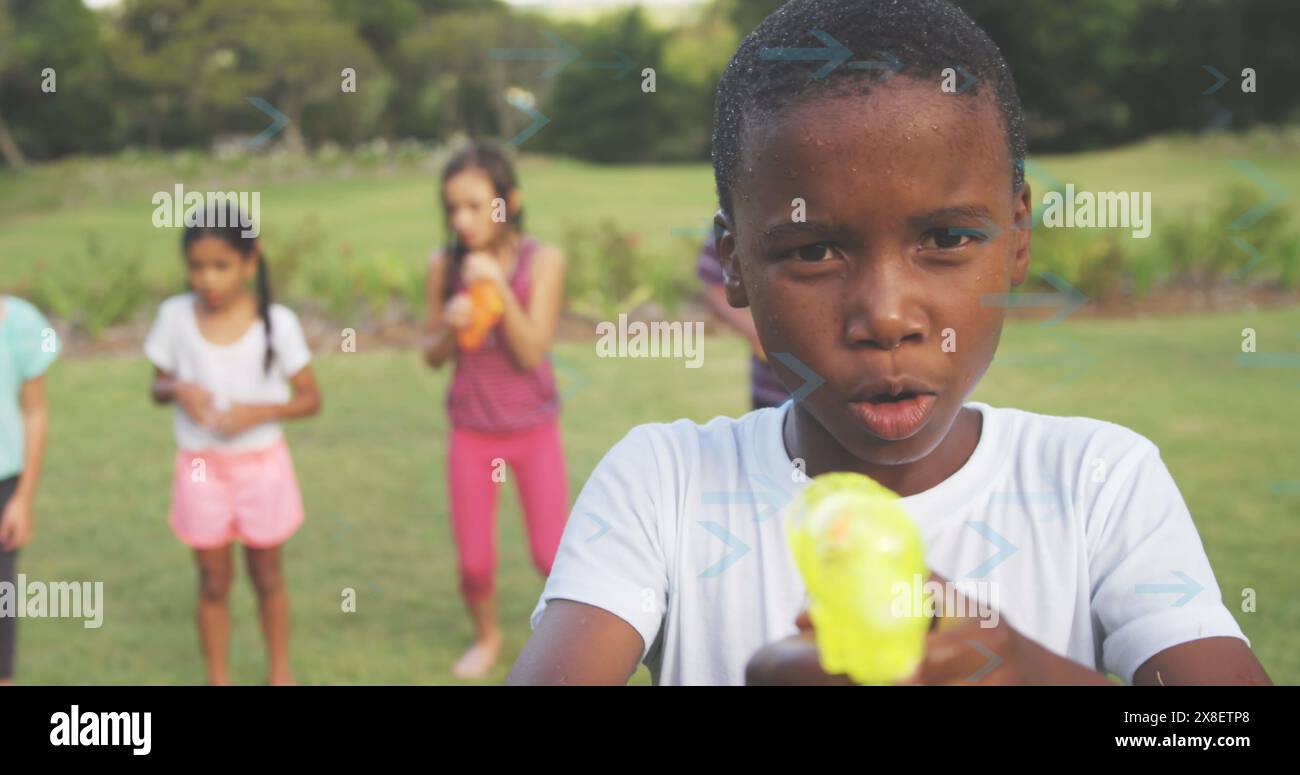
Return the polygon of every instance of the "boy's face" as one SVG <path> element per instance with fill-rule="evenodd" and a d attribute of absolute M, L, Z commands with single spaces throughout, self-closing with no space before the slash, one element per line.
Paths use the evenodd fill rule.
<path fill-rule="evenodd" d="M 981 303 L 986 294 L 1003 294 L 1026 279 L 1030 233 L 1011 226 L 1031 212 L 1028 185 L 1012 196 L 1012 164 L 997 109 L 991 99 L 942 93 L 936 84 L 897 77 L 874 85 L 871 95 L 807 100 L 745 126 L 730 215 L 718 213 L 726 232 L 719 241 L 729 303 L 751 308 L 759 337 L 777 374 L 792 391 L 806 382 L 770 354 L 788 352 L 825 381 L 799 403 L 844 449 L 868 465 L 896 465 L 923 459 L 940 444 L 995 353 L 1003 320 L 1003 305 Z M 873 395 L 900 382 L 924 395 L 892 406 L 870 401 Z"/>

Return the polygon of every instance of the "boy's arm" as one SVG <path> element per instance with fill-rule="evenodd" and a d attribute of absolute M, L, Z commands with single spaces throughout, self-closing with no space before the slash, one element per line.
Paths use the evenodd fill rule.
<path fill-rule="evenodd" d="M 642 638 L 635 628 L 619 617 L 598 607 L 565 599 L 554 599 L 549 602 L 542 617 L 507 678 L 507 685 L 625 685 L 634 672 L 644 647 Z"/>
<path fill-rule="evenodd" d="M 661 466 L 682 458 L 661 427 L 638 426 L 612 447 L 595 468 L 573 506 L 537 607 L 529 618 L 534 632 L 509 675 L 510 684 L 625 684 L 660 635 L 668 600 L 669 581 L 664 548 L 659 541 L 661 521 L 677 519 L 675 513 L 658 505 L 676 501 L 661 490 Z"/>
<path fill-rule="evenodd" d="M 1145 441 L 1101 454 L 1109 471 L 1092 501 L 1086 529 L 1089 575 L 1092 582 L 1091 608 L 1102 637 L 1101 667 L 1133 685 L 1259 684 L 1270 681 L 1226 604 L 1184 498 L 1154 443 Z"/>
<path fill-rule="evenodd" d="M 1210 637 L 1187 642 L 1165 649 L 1149 659 L 1136 671 L 1134 685 L 1272 685 L 1271 680 L 1253 652 L 1243 641 L 1234 637 Z"/>

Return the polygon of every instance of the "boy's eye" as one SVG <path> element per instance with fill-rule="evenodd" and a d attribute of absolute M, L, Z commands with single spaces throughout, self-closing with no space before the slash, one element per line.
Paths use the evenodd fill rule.
<path fill-rule="evenodd" d="M 794 255 L 802 262 L 806 262 L 810 263 L 823 261 L 832 255 L 829 246 L 822 244 L 816 244 L 798 248 L 794 251 Z"/>
<path fill-rule="evenodd" d="M 933 239 L 935 247 L 946 250 L 962 247 L 973 241 L 977 241 L 981 243 L 989 241 L 991 235 L 985 230 L 980 228 L 966 227 L 953 227 L 933 230 L 926 235 L 926 239 Z"/>

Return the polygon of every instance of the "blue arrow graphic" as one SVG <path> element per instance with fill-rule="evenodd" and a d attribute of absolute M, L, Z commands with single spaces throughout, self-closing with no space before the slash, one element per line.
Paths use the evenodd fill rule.
<path fill-rule="evenodd" d="M 1234 272 L 1232 276 L 1233 281 L 1242 279 L 1263 259 L 1263 255 L 1256 249 L 1242 238 L 1237 236 L 1232 236 L 1229 238 L 1232 243 L 1250 254 L 1252 258 L 1248 263 Z"/>
<path fill-rule="evenodd" d="M 585 512 L 585 515 L 594 521 L 598 527 L 598 531 L 586 539 L 588 543 L 604 536 L 610 529 L 609 523 L 593 513 Z"/>
<path fill-rule="evenodd" d="M 753 522 L 761 522 L 777 514 L 793 499 L 793 495 L 779 486 L 770 478 L 761 474 L 755 474 L 750 477 L 761 489 L 751 489 L 740 491 L 716 491 L 702 493 L 702 503 L 706 505 L 740 504 L 747 505 L 765 505 L 762 510 L 757 511 Z"/>
<path fill-rule="evenodd" d="M 987 523 L 981 522 L 967 521 L 967 526 L 978 533 L 995 546 L 997 552 L 966 575 L 967 578 L 982 578 L 1016 552 L 1019 549 L 991 528 Z"/>
<path fill-rule="evenodd" d="M 566 381 L 570 383 L 560 392 L 560 401 L 565 402 L 575 393 L 581 390 L 587 383 L 587 379 L 583 371 L 567 359 L 560 356 L 553 351 L 549 356 L 556 371 L 567 377 Z"/>
<path fill-rule="evenodd" d="M 996 293 L 984 294 L 981 298 L 981 305 L 989 307 L 1026 308 L 1051 307 L 1062 307 L 1058 313 L 1041 324 L 1045 327 L 1057 325 L 1087 302 L 1088 297 L 1076 289 L 1062 278 L 1051 272 L 1042 272 L 1037 274 L 1058 290 L 1054 293 Z"/>
<path fill-rule="evenodd" d="M 825 44 L 825 48 L 805 48 L 765 47 L 760 50 L 760 58 L 764 60 L 827 61 L 824 65 L 811 75 L 811 79 L 821 79 L 852 56 L 853 52 L 827 33 L 820 30 L 812 30 L 811 34 Z"/>
<path fill-rule="evenodd" d="M 1238 365 L 1243 367 L 1268 368 L 1300 368 L 1300 354 L 1296 353 L 1238 353 Z"/>
<path fill-rule="evenodd" d="M 733 534 L 720 524 L 716 522 L 702 522 L 698 523 L 716 537 L 722 540 L 731 550 L 723 559 L 717 562 L 701 573 L 701 578 L 712 578 L 716 577 L 726 570 L 749 551 L 749 547 L 737 538 Z"/>
<path fill-rule="evenodd" d="M 806 382 L 794 392 L 791 397 L 795 402 L 800 401 L 826 381 L 791 354 L 787 352 L 772 353 L 771 356 L 793 371 Z"/>
<path fill-rule="evenodd" d="M 508 141 L 509 144 L 517 147 L 550 122 L 547 117 L 523 100 L 512 97 L 508 97 L 506 102 L 526 113 L 534 120 L 531 124 Z"/>
<path fill-rule="evenodd" d="M 1249 353 L 1238 353 L 1237 359 L 1238 365 L 1243 367 L 1266 368 L 1300 368 L 1300 353 L 1261 353 L 1257 352 Z M 1300 336 L 1299 331 L 1296 336 Z"/>
<path fill-rule="evenodd" d="M 273 123 L 248 142 L 251 147 L 260 148 L 266 144 L 271 138 L 282 130 L 289 122 L 288 118 L 274 107 L 260 97 L 254 97 L 250 96 L 245 99 L 273 119 Z"/>
<path fill-rule="evenodd" d="M 960 94 L 964 92 L 978 80 L 962 67 L 958 65 L 953 65 L 955 72 L 962 76 L 963 81 L 953 93 Z"/>
<path fill-rule="evenodd" d="M 1271 196 L 1266 200 L 1256 205 L 1236 219 L 1233 223 L 1229 224 L 1229 230 L 1242 230 L 1247 229 L 1254 225 L 1287 198 L 1289 192 L 1273 180 L 1265 175 L 1251 162 L 1244 160 L 1229 160 L 1228 163 L 1261 187 L 1270 192 Z"/>
<path fill-rule="evenodd" d="M 984 224 L 984 229 L 979 229 L 960 227 L 948 228 L 947 233 L 951 236 L 970 236 L 983 239 L 986 241 L 994 241 L 1002 234 L 1002 230 L 989 218 L 981 217 L 980 219 Z"/>
<path fill-rule="evenodd" d="M 1296 480 L 1282 480 L 1280 481 L 1271 481 L 1269 484 L 1269 490 L 1270 494 L 1279 495 L 1300 495 L 1300 481 Z"/>
<path fill-rule="evenodd" d="M 966 642 L 980 652 L 987 660 L 985 665 L 964 680 L 968 682 L 976 682 L 995 669 L 1004 661 L 994 652 L 982 644 L 975 640 L 967 640 Z"/>
<path fill-rule="evenodd" d="M 1203 64 L 1200 66 L 1217 79 L 1216 83 L 1202 92 L 1202 95 L 1212 95 L 1222 87 L 1228 80 L 1219 70 L 1211 65 Z"/>
<path fill-rule="evenodd" d="M 555 62 L 543 72 L 540 77 L 544 79 L 551 78 L 581 56 L 581 52 L 552 32 L 543 30 L 543 34 L 557 44 L 559 48 L 490 48 L 490 56 L 495 59 L 540 60 L 547 60 Z"/>
<path fill-rule="evenodd" d="M 903 68 L 902 62 L 896 58 L 888 51 L 880 51 L 876 53 L 882 54 L 885 60 L 868 60 L 856 61 L 848 63 L 847 67 L 853 69 L 881 69 L 885 71 L 880 75 L 880 80 L 887 80 L 890 76 Z"/>
<path fill-rule="evenodd" d="M 1173 575 L 1182 580 L 1182 584 L 1137 584 L 1136 589 L 1137 593 L 1152 594 L 1181 594 L 1181 598 L 1171 604 L 1174 607 L 1181 607 L 1191 600 L 1203 590 L 1202 586 L 1182 571 L 1172 571 Z"/>
<path fill-rule="evenodd" d="M 635 63 L 631 58 L 621 52 L 616 52 L 619 61 L 609 62 L 595 62 L 587 61 L 583 64 L 589 69 L 613 69 L 618 71 L 614 79 L 620 79 L 633 69 Z"/>
<path fill-rule="evenodd" d="M 1047 516 L 1038 517 L 1038 521 L 1044 522 L 1051 521 L 1063 515 L 1060 506 L 1061 494 L 1064 490 L 1061 480 L 1053 478 L 1049 485 L 1052 489 L 1043 491 L 1003 490 L 992 493 L 990 500 L 990 505 L 1042 505 L 1052 507 L 1046 511 Z"/>

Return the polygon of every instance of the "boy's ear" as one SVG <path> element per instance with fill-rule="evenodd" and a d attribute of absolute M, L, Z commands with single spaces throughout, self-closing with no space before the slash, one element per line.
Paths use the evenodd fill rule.
<path fill-rule="evenodd" d="M 1010 278 L 1012 287 L 1021 285 L 1027 278 L 1030 260 L 1030 249 L 1033 220 L 1032 208 L 1033 204 L 1030 181 L 1024 180 L 1014 205 L 1012 238 L 1013 236 L 1013 251 Z"/>
<path fill-rule="evenodd" d="M 728 303 L 734 308 L 748 307 L 748 300 L 744 286 L 740 260 L 736 250 L 736 241 L 733 227 L 728 216 L 723 210 L 719 209 L 714 216 L 714 229 L 717 255 L 723 271 L 723 286 Z"/>

